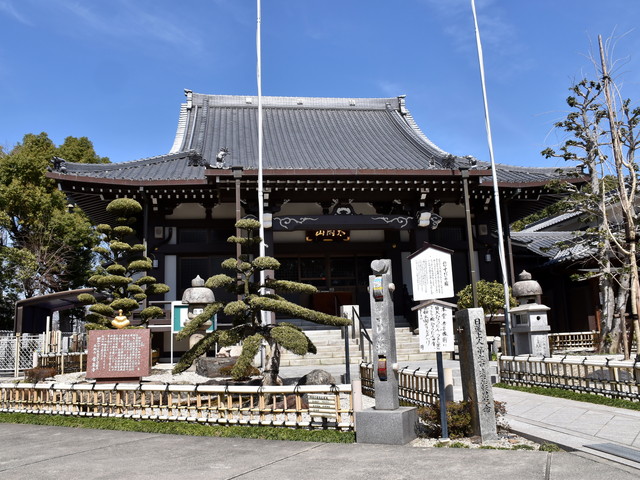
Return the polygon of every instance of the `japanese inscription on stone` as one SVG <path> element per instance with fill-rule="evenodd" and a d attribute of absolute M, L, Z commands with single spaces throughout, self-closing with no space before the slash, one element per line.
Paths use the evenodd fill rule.
<path fill-rule="evenodd" d="M 433 299 L 449 298 L 454 296 L 454 291 L 452 271 L 451 254 L 448 250 L 437 247 L 430 246 L 409 257 L 410 258 L 413 290 L 413 299 L 417 301 Z"/>
<path fill-rule="evenodd" d="M 141 377 L 150 375 L 150 329 L 127 329 L 125 330 L 93 330 L 89 332 L 88 358 L 87 365 L 87 378 L 124 378 Z"/>
<path fill-rule="evenodd" d="M 419 337 L 420 349 L 421 352 L 449 352 L 454 350 L 453 320 L 452 315 L 452 309 L 442 305 L 436 304 L 432 304 L 418 310 Z"/>

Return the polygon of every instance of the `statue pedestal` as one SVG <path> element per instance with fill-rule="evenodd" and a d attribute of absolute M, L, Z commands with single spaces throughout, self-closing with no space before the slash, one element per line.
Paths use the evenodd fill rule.
<path fill-rule="evenodd" d="M 357 443 L 405 445 L 416 438 L 417 409 L 414 407 L 400 407 L 393 410 L 378 410 L 372 408 L 357 412 L 355 412 L 356 432 L 356 439 Z"/>

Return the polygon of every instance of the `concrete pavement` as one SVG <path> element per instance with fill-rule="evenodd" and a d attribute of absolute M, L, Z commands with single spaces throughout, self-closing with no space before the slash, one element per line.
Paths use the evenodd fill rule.
<path fill-rule="evenodd" d="M 80 478 L 84 480 L 123 478 L 132 479 L 255 479 L 276 478 L 280 480 L 321 479 L 429 479 L 450 478 L 475 480 L 481 478 L 520 480 L 600 480 L 608 478 L 619 480 L 637 479 L 637 472 L 618 465 L 598 462 L 569 453 L 548 453 L 544 452 L 423 448 L 399 446 L 352 444 L 348 445 L 224 438 L 209 438 L 22 425 L 0 424 L 0 476 L 3 480 Z"/>
<path fill-rule="evenodd" d="M 583 454 L 594 455 L 640 469 L 640 411 L 630 410 L 533 394 L 498 388 L 493 388 L 494 399 L 505 402 L 507 410 L 507 420 L 511 429 L 515 432 L 532 439 L 554 443 L 566 449 L 574 450 Z"/>
<path fill-rule="evenodd" d="M 630 410 L 527 393 L 507 389 L 493 388 L 494 400 L 505 402 L 507 411 L 506 420 L 513 432 L 541 443 L 545 442 L 554 443 L 565 449 L 576 452 L 580 455 L 593 456 L 603 461 L 611 461 L 640 471 L 640 411 Z M 459 362 L 454 360 L 444 360 L 444 367 L 454 370 L 454 400 L 462 400 L 462 389 L 459 383 Z M 406 365 L 407 370 L 414 370 L 418 368 L 422 371 L 436 370 L 435 361 L 420 361 Z M 294 377 L 308 372 L 309 367 L 288 367 L 283 370 L 283 375 Z M 345 372 L 345 367 L 341 365 L 322 366 L 337 377 Z M 358 378 L 358 370 L 352 366 L 351 373 L 352 378 Z M 403 363 L 400 368 L 406 367 Z"/>
<path fill-rule="evenodd" d="M 125 477 L 136 479 L 206 478 L 210 479 L 259 478 L 270 476 L 281 479 L 362 479 L 374 476 L 385 479 L 424 478 L 447 478 L 470 479 L 485 478 L 518 480 L 537 479 L 605 479 L 613 476 L 617 479 L 637 478 L 640 471 L 640 412 L 495 388 L 494 399 L 506 402 L 508 423 L 513 431 L 525 437 L 557 444 L 571 451 L 556 453 L 515 451 L 447 449 L 355 444 L 351 445 L 207 438 L 20 425 L 0 424 L 0 479 L 42 478 L 53 479 L 81 476 L 82 480 Z M 309 371 L 310 367 L 287 367 L 281 373 L 287 377 L 301 376 Z M 435 362 L 420 362 L 407 367 L 424 371 L 435 367 Z M 344 366 L 322 366 L 338 378 L 344 371 Z M 457 361 L 445 361 L 445 367 L 457 369 Z M 459 385 L 454 388 L 455 400 L 462 398 Z M 357 367 L 351 367 L 352 378 L 357 378 Z"/>

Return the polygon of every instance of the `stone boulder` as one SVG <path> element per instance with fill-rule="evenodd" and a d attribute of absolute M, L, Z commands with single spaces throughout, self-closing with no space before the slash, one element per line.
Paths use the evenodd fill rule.
<path fill-rule="evenodd" d="M 299 379 L 296 385 L 327 385 L 336 384 L 336 381 L 332 375 L 328 372 L 324 370 L 319 369 L 315 369 L 310 372 Z"/>
<path fill-rule="evenodd" d="M 196 369 L 196 373 L 199 375 L 211 378 L 221 377 L 226 375 L 221 374 L 220 371 L 223 367 L 233 366 L 236 362 L 238 357 L 201 357 L 196 359 L 195 363 Z"/>

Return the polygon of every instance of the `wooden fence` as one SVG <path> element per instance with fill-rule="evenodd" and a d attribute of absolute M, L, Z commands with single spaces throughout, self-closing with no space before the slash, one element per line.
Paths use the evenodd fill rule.
<path fill-rule="evenodd" d="M 635 401 L 640 401 L 640 361 L 619 361 L 608 359 L 593 359 L 571 356 L 566 356 L 562 358 L 553 358 L 525 356 L 500 356 L 498 363 L 501 382 L 512 385 L 557 388 Z"/>
<path fill-rule="evenodd" d="M 426 371 L 405 368 L 398 371 L 398 392 L 400 401 L 411 405 L 420 406 L 433 405 L 439 403 L 438 377 L 436 372 L 431 369 Z M 360 376 L 362 384 L 362 394 L 372 397 L 375 397 L 374 386 L 374 370 L 371 363 L 360 364 Z M 452 384 L 451 375 L 444 374 L 447 382 L 445 391 L 450 392 L 452 397 Z"/>
<path fill-rule="evenodd" d="M 598 335 L 596 331 L 587 331 L 585 332 L 554 333 L 548 335 L 549 341 L 549 345 L 551 353 L 574 351 L 595 351 L 595 347 Z"/>
<path fill-rule="evenodd" d="M 354 426 L 352 389 L 350 385 L 316 386 L 282 386 L 272 387 L 193 385 L 156 385 L 136 383 L 104 384 L 0 383 L 0 412 L 8 412 L 127 418 L 166 421 L 182 421 L 226 425 L 246 425 L 317 429 L 328 428 L 343 430 L 353 430 Z M 323 394 L 333 397 L 333 414 L 328 416 L 330 421 L 310 415 L 307 400 L 307 394 Z"/>
<path fill-rule="evenodd" d="M 58 374 L 81 372 L 86 371 L 86 366 L 87 352 L 60 352 L 58 353 L 50 353 L 46 354 L 38 353 L 35 363 L 37 367 L 51 368 L 55 368 Z"/>

